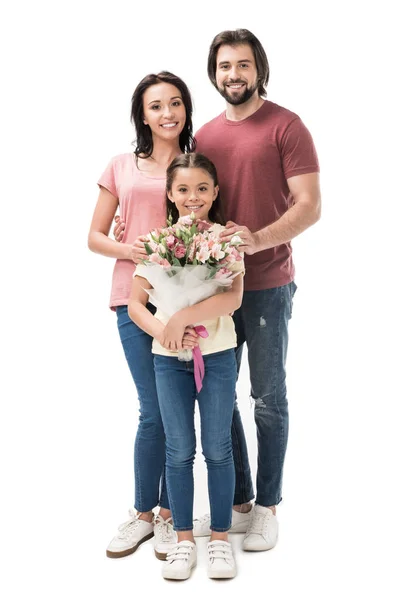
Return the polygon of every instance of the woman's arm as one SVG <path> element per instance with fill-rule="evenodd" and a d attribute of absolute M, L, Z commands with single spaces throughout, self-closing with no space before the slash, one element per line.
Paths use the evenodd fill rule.
<path fill-rule="evenodd" d="M 243 274 L 239 274 L 235 278 L 229 291 L 215 295 L 199 303 L 181 310 L 174 314 L 170 319 L 164 329 L 161 340 L 162 345 L 169 348 L 173 351 L 178 351 L 182 349 L 181 341 L 183 329 L 191 324 L 198 323 L 205 320 L 211 320 L 232 313 L 240 307 L 242 301 L 243 291 Z"/>
<path fill-rule="evenodd" d="M 118 207 L 118 199 L 114 196 L 106 189 L 101 186 L 96 207 L 93 216 L 88 237 L 88 245 L 90 250 L 108 257 L 119 259 L 125 259 L 132 260 L 132 245 L 117 242 L 109 238 L 108 236 L 113 220 L 115 214 Z"/>

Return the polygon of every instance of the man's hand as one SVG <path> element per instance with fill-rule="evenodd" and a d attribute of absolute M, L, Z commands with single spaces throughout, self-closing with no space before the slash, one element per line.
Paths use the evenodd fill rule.
<path fill-rule="evenodd" d="M 253 233 L 245 226 L 241 226 L 231 221 L 227 221 L 226 227 L 220 235 L 220 242 L 229 242 L 233 236 L 238 235 L 242 241 L 242 244 L 238 245 L 237 248 L 240 252 L 244 252 L 247 254 L 251 255 L 261 250 L 257 234 L 257 232 Z"/>
<path fill-rule="evenodd" d="M 117 225 L 114 226 L 113 233 L 115 240 L 115 241 L 120 242 L 122 241 L 125 228 L 125 222 L 121 219 L 119 215 L 118 215 L 114 217 L 115 224 Z"/>

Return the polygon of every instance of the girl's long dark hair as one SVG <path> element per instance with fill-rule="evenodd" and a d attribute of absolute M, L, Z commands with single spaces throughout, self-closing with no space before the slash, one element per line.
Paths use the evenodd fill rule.
<path fill-rule="evenodd" d="M 213 181 L 215 186 L 219 185 L 217 171 L 215 166 L 212 161 L 205 156 L 199 153 L 192 152 L 180 155 L 173 160 L 167 169 L 166 176 L 166 191 L 171 192 L 173 182 L 175 178 L 178 169 L 197 168 L 202 170 L 209 174 Z M 226 224 L 221 203 L 220 192 L 217 196 L 213 203 L 209 212 L 209 220 L 222 225 Z M 177 222 L 179 218 L 179 213 L 175 203 L 171 202 L 166 193 L 166 200 L 167 218 L 171 215 L 173 224 Z"/>
<path fill-rule="evenodd" d="M 186 121 L 183 129 L 179 137 L 179 145 L 182 152 L 189 152 L 195 150 L 195 143 L 193 135 L 193 126 L 192 122 L 193 104 L 189 90 L 185 83 L 177 76 L 167 71 L 163 71 L 157 74 L 149 74 L 140 81 L 133 94 L 131 102 L 131 121 L 135 127 L 137 136 L 134 154 L 138 157 L 148 158 L 153 153 L 153 142 L 152 133 L 150 127 L 143 122 L 144 117 L 143 106 L 143 94 L 149 87 L 163 82 L 173 85 L 180 91 L 186 112 Z"/>

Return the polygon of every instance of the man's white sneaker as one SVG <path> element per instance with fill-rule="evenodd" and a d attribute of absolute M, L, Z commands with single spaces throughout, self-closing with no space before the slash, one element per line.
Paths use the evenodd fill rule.
<path fill-rule="evenodd" d="M 154 528 L 154 549 L 156 557 L 160 560 L 166 561 L 168 552 L 177 544 L 177 537 L 172 525 L 172 517 L 165 520 L 160 515 L 156 515 L 153 520 Z"/>
<path fill-rule="evenodd" d="M 246 533 L 250 522 L 251 515 L 253 511 L 253 507 L 248 513 L 243 513 L 232 510 L 232 515 L 231 528 L 229 529 L 229 533 Z M 194 537 L 202 537 L 211 535 L 211 528 L 210 530 L 211 519 L 210 514 L 206 514 L 201 517 L 193 521 L 193 533 Z"/>
<path fill-rule="evenodd" d="M 236 576 L 237 572 L 235 561 L 233 556 L 231 543 L 218 540 L 207 543 L 208 560 L 207 574 L 209 578 L 218 579 L 224 579 L 233 578 Z"/>
<path fill-rule="evenodd" d="M 243 550 L 248 551 L 265 551 L 271 549 L 276 545 L 278 537 L 278 522 L 276 517 L 273 513 L 271 509 L 259 505 L 255 505 L 252 511 L 250 523 L 243 541 Z"/>
<path fill-rule="evenodd" d="M 140 513 L 136 514 L 131 508 L 129 511 L 130 519 L 118 527 L 119 532 L 112 540 L 108 546 L 106 551 L 106 555 L 111 558 L 120 558 L 132 554 L 138 548 L 140 544 L 153 537 L 153 524 L 139 519 Z"/>
<path fill-rule="evenodd" d="M 190 576 L 192 568 L 197 565 L 197 554 L 196 545 L 189 541 L 181 541 L 183 542 L 176 543 L 167 555 L 167 561 L 162 570 L 162 574 L 165 579 L 170 579 L 181 580 L 188 579 Z"/>

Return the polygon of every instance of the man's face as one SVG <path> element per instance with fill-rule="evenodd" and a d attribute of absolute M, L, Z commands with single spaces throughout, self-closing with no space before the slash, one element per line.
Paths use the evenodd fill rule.
<path fill-rule="evenodd" d="M 216 63 L 216 81 L 219 92 L 229 104 L 236 105 L 242 104 L 249 100 L 257 90 L 258 86 L 256 65 L 254 55 L 251 48 L 248 44 L 244 44 L 233 47 L 228 45 L 222 45 L 217 52 Z"/>

